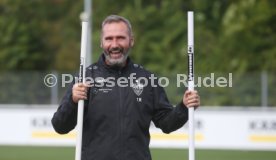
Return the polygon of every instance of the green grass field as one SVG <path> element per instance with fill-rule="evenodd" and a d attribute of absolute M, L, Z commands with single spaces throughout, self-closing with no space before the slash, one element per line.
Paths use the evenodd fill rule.
<path fill-rule="evenodd" d="M 72 147 L 29 147 L 9 146 L 0 146 L 0 160 L 74 160 L 74 148 Z M 276 160 L 276 151 L 249 151 L 227 150 L 196 150 L 196 160 Z M 188 160 L 188 151 L 183 149 L 151 149 L 153 160 Z"/>

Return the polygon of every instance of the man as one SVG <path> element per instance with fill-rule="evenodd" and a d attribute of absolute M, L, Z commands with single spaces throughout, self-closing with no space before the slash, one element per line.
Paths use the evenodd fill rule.
<path fill-rule="evenodd" d="M 52 118 L 52 123 L 55 130 L 61 134 L 65 134 L 72 130 L 76 125 L 77 121 L 77 102 L 82 99 L 85 100 L 83 131 L 82 156 L 82 160 L 150 160 L 151 158 L 149 147 L 150 138 L 149 129 L 151 121 L 166 134 L 176 130 L 184 125 L 188 118 L 188 107 L 198 107 L 200 103 L 199 97 L 196 91 L 186 91 L 180 103 L 175 108 L 170 104 L 163 88 L 159 86 L 156 79 L 153 80 L 154 84 L 150 84 L 146 85 L 145 80 L 151 81 L 152 74 L 139 65 L 133 63 L 128 56 L 134 44 L 134 40 L 131 26 L 128 20 L 122 17 L 115 15 L 110 15 L 102 22 L 101 45 L 103 52 L 98 62 L 88 67 L 86 72 L 86 76 L 96 80 L 90 87 L 88 84 L 72 84 L 67 91 L 57 111 Z M 126 86 L 121 86 L 117 83 L 111 83 L 111 79 L 115 81 L 124 78 L 129 79 L 136 78 Z M 140 77 L 143 81 L 137 81 Z"/>

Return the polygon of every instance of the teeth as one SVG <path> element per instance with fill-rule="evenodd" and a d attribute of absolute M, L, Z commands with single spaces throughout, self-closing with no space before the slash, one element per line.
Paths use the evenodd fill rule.
<path fill-rule="evenodd" d="M 120 54 L 120 52 L 118 51 L 113 51 L 110 53 L 115 54 Z"/>
<path fill-rule="evenodd" d="M 120 49 L 112 49 L 111 48 L 110 53 L 121 53 L 123 51 Z"/>

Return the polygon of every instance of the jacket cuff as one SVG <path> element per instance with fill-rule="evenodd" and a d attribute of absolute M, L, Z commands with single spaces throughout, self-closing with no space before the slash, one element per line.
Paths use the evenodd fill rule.
<path fill-rule="evenodd" d="M 70 98 L 68 98 L 67 105 L 65 105 L 69 108 L 71 108 L 69 109 L 73 112 L 77 112 L 77 109 L 78 103 L 75 103 L 72 98 L 72 94 L 70 94 Z"/>
<path fill-rule="evenodd" d="M 182 115 L 186 115 L 184 116 L 188 115 L 188 110 L 187 106 L 184 105 L 182 101 L 176 105 L 176 107 L 178 114 Z"/>

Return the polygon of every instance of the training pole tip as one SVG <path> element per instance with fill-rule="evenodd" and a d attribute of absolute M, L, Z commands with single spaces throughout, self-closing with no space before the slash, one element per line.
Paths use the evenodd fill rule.
<path fill-rule="evenodd" d="M 82 22 L 88 22 L 90 17 L 89 14 L 85 13 L 87 12 L 83 12 L 80 14 L 80 18 Z"/>

